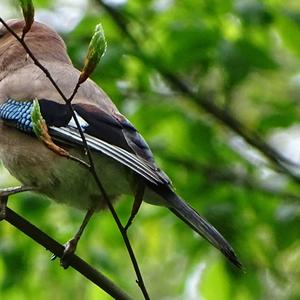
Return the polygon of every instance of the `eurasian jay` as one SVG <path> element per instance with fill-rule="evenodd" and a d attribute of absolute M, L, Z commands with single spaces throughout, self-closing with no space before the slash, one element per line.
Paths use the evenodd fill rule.
<path fill-rule="evenodd" d="M 102 194 L 87 168 L 77 162 L 58 155 L 44 145 L 33 132 L 31 114 L 34 99 L 38 100 L 42 116 L 46 122 L 49 133 L 55 143 L 76 157 L 85 160 L 86 154 L 82 146 L 82 141 L 70 110 L 44 73 L 32 61 L 22 46 L 5 27 L 0 26 L 0 158 L 8 171 L 22 183 L 24 187 L 44 195 L 58 202 L 67 204 L 86 211 L 100 210 L 106 207 Z M 235 265 L 241 266 L 232 248 L 219 232 L 176 194 L 166 174 L 157 167 L 149 146 L 132 124 L 123 116 L 105 93 L 89 78 L 80 87 L 72 102 L 72 105 L 93 156 L 94 162 L 102 183 L 110 199 L 115 201 L 121 194 L 134 194 L 140 181 L 145 187 L 143 200 L 149 203 L 166 207 L 219 250 Z M 25 41 L 37 59 L 50 73 L 64 94 L 68 97 L 72 94 L 78 80 L 80 73 L 72 64 L 68 56 L 64 42 L 56 32 L 44 24 L 34 22 L 30 30 L 26 35 Z M 8 25 L 21 37 L 24 26 L 24 20 L 9 20 Z"/>

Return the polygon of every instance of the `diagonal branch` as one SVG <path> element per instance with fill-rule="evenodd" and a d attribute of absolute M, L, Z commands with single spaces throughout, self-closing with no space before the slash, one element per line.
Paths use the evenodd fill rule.
<path fill-rule="evenodd" d="M 130 258 L 135 272 L 137 277 L 137 281 L 136 281 L 142 292 L 144 297 L 146 300 L 150 299 L 143 278 L 136 258 L 128 236 L 127 231 L 121 222 L 105 190 L 97 173 L 92 156 L 91 152 L 87 143 L 83 132 L 77 117 L 71 103 L 77 92 L 80 87 L 80 82 L 77 83 L 70 98 L 67 98 L 51 75 L 47 68 L 44 67 L 34 55 L 26 43 L 23 34 L 20 38 L 17 33 L 8 26 L 4 20 L 0 16 L 0 21 L 3 25 L 15 38 L 22 46 L 34 63 L 46 76 L 62 98 L 70 110 L 80 135 L 89 160 L 89 165 L 82 164 L 89 169 L 99 189 L 102 194 L 105 201 L 114 219 L 121 234 Z"/>
<path fill-rule="evenodd" d="M 62 257 L 64 250 L 64 246 L 60 244 L 49 236 L 43 232 L 38 228 L 10 209 L 6 206 L 5 215 L 5 220 L 12 225 L 24 233 L 45 248 L 50 251 L 58 257 Z M 115 299 L 126 300 L 133 299 L 118 287 L 109 279 L 104 275 L 95 269 L 75 254 L 70 254 L 70 266 L 72 267 L 84 276 L 103 290 Z"/>
<path fill-rule="evenodd" d="M 163 78 L 177 91 L 193 100 L 196 103 L 204 110 L 228 128 L 240 136 L 252 146 L 262 153 L 267 158 L 272 162 L 275 168 L 289 176 L 292 180 L 298 184 L 300 184 L 300 177 L 294 174 L 287 166 L 300 166 L 296 163 L 291 161 L 276 150 L 267 143 L 255 132 L 248 128 L 225 109 L 220 107 L 214 103 L 213 99 L 204 97 L 194 92 L 190 86 L 179 77 L 160 64 L 158 60 L 145 52 L 139 45 L 140 45 L 139 41 L 130 30 L 127 21 L 122 13 L 118 10 L 104 1 L 102 0 L 97 0 L 97 3 L 106 10 L 122 33 L 131 43 L 134 48 L 137 57 L 145 64 L 153 68 L 162 75 Z"/>

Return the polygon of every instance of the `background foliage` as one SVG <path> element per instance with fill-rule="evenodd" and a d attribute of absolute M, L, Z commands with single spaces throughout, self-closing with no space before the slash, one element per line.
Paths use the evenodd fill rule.
<path fill-rule="evenodd" d="M 155 299 L 203 299 L 207 300 L 300 299 L 300 251 L 299 228 L 300 224 L 299 187 L 284 174 L 277 173 L 264 157 L 211 116 L 203 112 L 198 104 L 187 96 L 175 91 L 157 71 L 156 65 L 179 76 L 201 95 L 210 95 L 211 100 L 237 118 L 246 126 L 255 131 L 290 159 L 300 162 L 299 92 L 300 88 L 300 3 L 296 0 L 279 1 L 275 0 L 190 0 L 104 1 L 123 15 L 128 28 L 137 40 L 142 52 L 153 59 L 148 60 L 140 53 L 103 7 L 102 1 L 94 0 L 60 1 L 36 0 L 37 18 L 55 27 L 63 36 L 68 46 L 68 51 L 75 65 L 80 68 L 95 25 L 102 21 L 108 42 L 108 50 L 93 78 L 110 96 L 120 109 L 136 126 L 149 142 L 161 167 L 169 174 L 179 193 L 221 231 L 237 251 L 246 269 L 245 274 L 230 266 L 218 252 L 192 232 L 165 209 L 144 204 L 131 230 L 130 235 L 151 296 Z M 110 299 L 73 270 L 62 271 L 57 262 L 50 262 L 50 254 L 3 221 L 0 225 L 0 296 L 7 299 Z M 107 212 L 93 218 L 79 245 L 78 254 L 103 271 L 137 299 L 141 298 L 127 253 L 112 217 Z M 62 243 L 68 240 L 76 230 L 83 217 L 82 212 L 58 205 L 34 195 L 27 193 L 11 198 L 9 205 Z M 7 18 L 21 16 L 15 1 L 0 1 L 0 15 Z M 131 199 L 127 198 L 117 204 L 118 213 L 124 221 L 129 213 Z M 1 167 L 0 186 L 7 187 L 17 182 Z M 293 172 L 299 173 L 299 169 L 293 168 Z"/>

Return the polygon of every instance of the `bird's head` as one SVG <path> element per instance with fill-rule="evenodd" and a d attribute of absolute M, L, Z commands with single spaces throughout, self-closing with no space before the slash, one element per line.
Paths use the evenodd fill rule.
<path fill-rule="evenodd" d="M 61 37 L 51 28 L 39 22 L 34 22 L 30 30 L 26 35 L 24 40 L 28 47 L 39 61 L 59 61 L 63 63 L 70 63 L 66 50 L 65 44 Z M 32 62 L 28 55 L 21 44 L 4 25 L 0 24 L 0 74 L 13 71 L 27 64 Z M 25 24 L 23 20 L 13 19 L 6 22 L 9 27 L 21 38 L 23 30 Z"/>

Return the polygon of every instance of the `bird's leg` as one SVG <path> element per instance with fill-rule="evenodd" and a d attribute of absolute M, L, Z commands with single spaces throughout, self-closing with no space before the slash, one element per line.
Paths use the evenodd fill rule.
<path fill-rule="evenodd" d="M 137 184 L 137 188 L 134 197 L 134 202 L 132 207 L 131 214 L 124 228 L 127 231 L 130 226 L 132 223 L 135 217 L 138 212 L 140 207 L 143 200 L 145 189 L 145 185 L 141 182 L 140 182 Z"/>
<path fill-rule="evenodd" d="M 4 220 L 6 217 L 6 210 L 8 198 L 8 196 L 0 196 L 0 221 Z"/>
<path fill-rule="evenodd" d="M 9 195 L 10 196 L 18 193 L 23 192 L 34 190 L 34 189 L 30 187 L 19 186 L 17 187 L 9 187 L 11 188 L 0 189 L 0 220 L 1 220 L 5 219 L 6 215 L 6 208 Z"/>
<path fill-rule="evenodd" d="M 62 256 L 60 262 L 61 266 L 66 269 L 69 265 L 68 258 L 69 255 L 74 253 L 76 251 L 77 245 L 79 241 L 84 230 L 95 211 L 95 207 L 93 207 L 88 210 L 80 227 L 74 237 L 65 244 L 65 248 Z M 54 259 L 57 257 L 53 256 L 52 259 Z"/>

